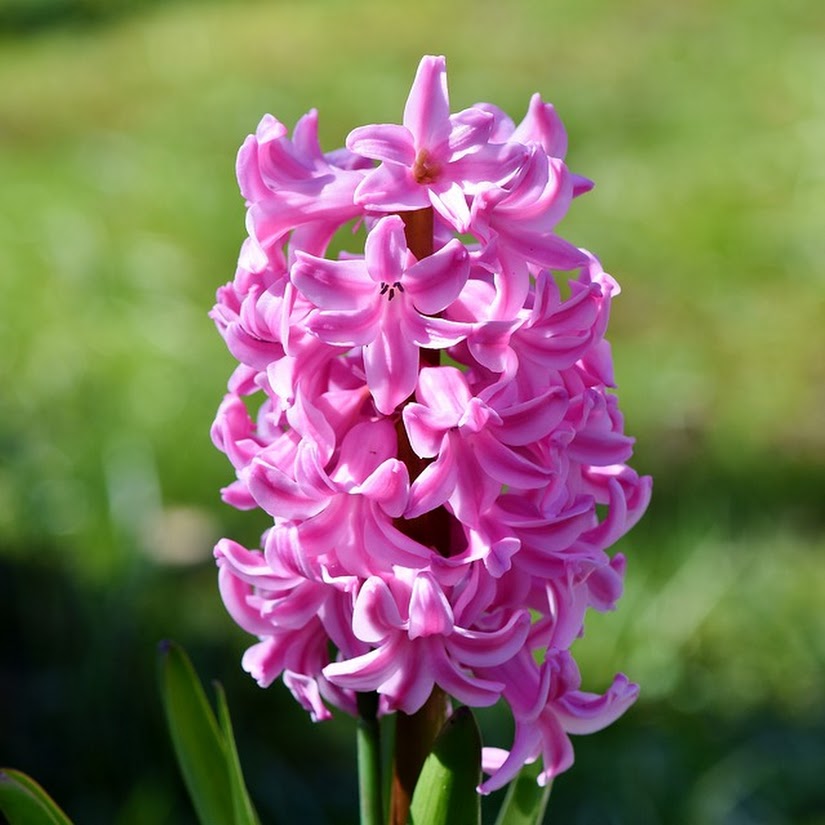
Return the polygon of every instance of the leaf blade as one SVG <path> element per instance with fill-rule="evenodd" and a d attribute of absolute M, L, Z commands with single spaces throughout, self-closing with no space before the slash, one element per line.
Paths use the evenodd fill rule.
<path fill-rule="evenodd" d="M 1 769 L 0 774 L 0 810 L 12 825 L 71 825 L 71 821 L 43 788 L 35 780 L 23 773 L 12 769 Z"/>
<path fill-rule="evenodd" d="M 549 799 L 552 782 L 543 787 L 538 785 L 537 778 L 542 768 L 541 761 L 537 760 L 531 764 L 526 765 L 510 784 L 503 804 L 496 821 L 495 825 L 541 825 Z"/>
<path fill-rule="evenodd" d="M 238 754 L 225 692 L 221 683 L 214 682 L 217 699 L 218 719 L 219 725 L 224 737 L 226 762 L 228 767 L 235 825 L 260 825 L 259 818 L 249 795 L 243 775 Z"/>
<path fill-rule="evenodd" d="M 446 722 L 424 764 L 413 794 L 409 821 L 410 825 L 479 825 L 481 818 L 480 797 L 476 789 L 481 780 L 481 737 L 473 714 L 468 707 L 459 707 Z"/>
<path fill-rule="evenodd" d="M 201 825 L 233 825 L 234 819 L 231 785 L 227 763 L 226 744 L 200 682 L 188 657 L 182 648 L 174 642 L 166 641 L 159 646 L 159 678 L 161 694 L 170 734 L 180 770 Z"/>

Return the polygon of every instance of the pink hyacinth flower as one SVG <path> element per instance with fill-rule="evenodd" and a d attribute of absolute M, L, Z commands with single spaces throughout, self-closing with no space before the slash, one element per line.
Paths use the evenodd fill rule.
<path fill-rule="evenodd" d="M 575 662 L 568 651 L 557 651 L 539 668 L 529 655 L 521 655 L 496 668 L 484 672 L 493 679 L 498 673 L 506 683 L 505 696 L 512 709 L 515 722 L 515 734 L 512 748 L 509 752 L 492 748 L 484 748 L 482 763 L 485 772 L 493 775 L 479 786 L 479 792 L 486 794 L 504 786 L 514 778 L 523 765 L 541 756 L 543 760 L 543 769 L 537 780 L 542 787 L 573 764 L 573 750 L 568 735 L 593 733 L 606 727 L 622 715 L 636 700 L 640 689 L 622 674 L 617 675 L 609 689 L 602 695 L 580 691 L 581 678 Z"/>
<path fill-rule="evenodd" d="M 431 206 L 452 226 L 460 232 L 467 231 L 470 216 L 466 196 L 473 186 L 493 180 L 502 184 L 518 169 L 528 152 L 518 143 L 489 143 L 494 117 L 480 108 L 473 108 L 451 115 L 447 90 L 446 63 L 444 56 L 426 56 L 421 61 L 404 110 L 403 125 L 385 124 L 360 127 L 352 131 L 347 140 L 347 147 L 356 154 L 381 161 L 381 165 L 367 176 L 355 191 L 355 201 L 368 209 L 388 212 L 418 209 Z"/>
<path fill-rule="evenodd" d="M 503 682 L 477 677 L 470 672 L 472 668 L 493 667 L 512 658 L 524 646 L 530 622 L 527 611 L 515 611 L 506 623 L 491 631 L 472 630 L 457 625 L 452 608 L 444 592 L 430 572 L 418 572 L 410 584 L 396 580 L 388 584 L 379 577 L 369 578 L 361 588 L 355 602 L 353 617 L 353 633 L 362 641 L 376 647 L 362 656 L 327 665 L 322 672 L 332 683 L 358 691 L 377 691 L 390 697 L 390 707 L 411 714 L 420 709 L 436 684 L 460 700 L 472 706 L 489 706 L 496 702 L 505 686 Z"/>
<path fill-rule="evenodd" d="M 490 506 L 504 484 L 530 489 L 548 485 L 550 472 L 524 447 L 546 436 L 561 420 L 566 409 L 567 397 L 563 389 L 555 388 L 525 403 L 497 409 L 471 393 L 465 374 L 453 367 L 430 367 L 421 369 L 416 396 L 419 402 L 407 404 L 403 412 L 403 419 L 413 450 L 423 458 L 437 457 L 413 483 L 406 517 L 413 518 L 448 500 L 458 520 L 475 527 L 482 513 Z"/>
<path fill-rule="evenodd" d="M 455 239 L 432 255 L 417 262 L 407 247 L 402 219 L 396 215 L 380 219 L 367 238 L 364 259 L 335 261 L 299 253 L 290 275 L 297 289 L 319 309 L 308 318 L 307 327 L 324 343 L 350 347 L 362 345 L 367 381 L 379 412 L 389 414 L 414 391 L 419 365 L 419 347 L 444 348 L 460 341 L 469 330 L 465 325 L 435 317 L 456 298 L 465 282 L 469 271 L 469 257 L 464 245 Z"/>

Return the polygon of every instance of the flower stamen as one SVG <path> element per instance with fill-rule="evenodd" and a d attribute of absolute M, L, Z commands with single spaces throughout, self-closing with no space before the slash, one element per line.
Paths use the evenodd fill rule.
<path fill-rule="evenodd" d="M 418 184 L 432 184 L 437 180 L 441 173 L 441 169 L 440 165 L 432 160 L 427 150 L 423 148 L 418 151 L 412 169 L 413 177 Z"/>

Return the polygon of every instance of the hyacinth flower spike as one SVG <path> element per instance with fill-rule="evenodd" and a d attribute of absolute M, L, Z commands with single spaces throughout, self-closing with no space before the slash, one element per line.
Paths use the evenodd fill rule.
<path fill-rule="evenodd" d="M 625 557 L 607 551 L 641 517 L 650 499 L 651 482 L 627 466 L 633 449 L 618 404 L 606 322 L 619 287 L 592 253 L 558 234 L 561 218 L 592 184 L 566 166 L 567 135 L 554 107 L 535 94 L 520 124 L 489 103 L 451 112 L 444 56 L 422 58 L 399 122 L 356 127 L 341 150 L 321 152 L 313 110 L 292 131 L 268 115 L 239 151 L 236 171 L 247 210 L 247 232 L 235 279 L 220 289 L 212 317 L 239 363 L 212 428 L 213 442 L 227 455 L 236 478 L 223 491 L 225 502 L 242 509 L 260 508 L 272 521 L 256 551 L 224 538 L 215 549 L 221 596 L 234 620 L 256 638 L 242 664 L 264 686 L 280 678 L 314 720 L 327 719 L 334 708 L 359 716 L 371 778 L 362 797 L 362 825 L 382 823 L 376 716 L 396 713 L 396 750 L 390 820 L 405 825 L 417 774 L 452 698 L 473 708 L 504 702 L 514 719 L 514 738 L 508 750 L 485 742 L 483 794 L 505 785 L 528 763 L 541 759 L 538 780 L 546 784 L 574 762 L 569 734 L 590 733 L 612 722 L 634 702 L 639 689 L 620 673 L 603 695 L 584 692 L 571 649 L 590 611 L 612 611 L 622 591 Z M 367 229 L 363 251 L 330 255 L 330 239 L 351 221 Z"/>

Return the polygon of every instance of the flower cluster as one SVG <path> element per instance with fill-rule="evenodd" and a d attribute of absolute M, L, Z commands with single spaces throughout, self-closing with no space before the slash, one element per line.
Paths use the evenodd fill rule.
<path fill-rule="evenodd" d="M 258 551 L 224 538 L 216 547 L 221 595 L 233 620 L 260 640 L 243 655 L 243 667 L 264 687 L 280 677 L 315 720 L 329 718 L 331 705 L 355 713 L 355 692 L 377 691 L 382 712 L 416 712 L 436 687 L 473 708 L 506 700 L 516 721 L 512 750 L 484 749 L 485 793 L 507 784 L 524 763 L 543 757 L 543 782 L 572 765 L 569 735 L 597 730 L 617 718 L 636 698 L 638 688 L 619 674 L 603 696 L 584 692 L 569 647 L 581 633 L 586 609 L 611 610 L 621 592 L 625 559 L 605 551 L 640 518 L 650 498 L 651 482 L 626 466 L 632 450 L 615 398 L 610 348 L 604 337 L 611 301 L 620 288 L 593 255 L 560 238 L 555 229 L 573 199 L 593 185 L 565 167 L 566 133 L 553 107 L 535 94 L 520 125 L 489 103 L 450 113 L 444 57 L 425 57 L 420 63 L 400 124 L 369 125 L 351 131 L 343 150 L 321 152 L 314 110 L 300 119 L 292 132 L 268 114 L 238 152 L 237 175 L 247 206 L 247 230 L 235 279 L 220 289 L 212 317 L 238 362 L 212 430 L 213 441 L 235 467 L 236 480 L 222 491 L 225 501 L 241 509 L 261 508 L 273 518 Z M 363 253 L 325 256 L 337 232 L 350 225 L 367 233 Z M 573 273 L 561 287 L 558 271 Z"/>

